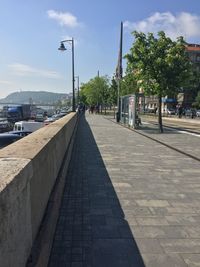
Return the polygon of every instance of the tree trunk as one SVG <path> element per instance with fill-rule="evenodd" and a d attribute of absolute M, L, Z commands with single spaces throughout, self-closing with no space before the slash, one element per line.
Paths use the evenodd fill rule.
<path fill-rule="evenodd" d="M 162 104 L 162 97 L 160 96 L 158 96 L 158 119 L 159 129 L 160 133 L 163 133 L 162 116 L 161 106 Z"/>

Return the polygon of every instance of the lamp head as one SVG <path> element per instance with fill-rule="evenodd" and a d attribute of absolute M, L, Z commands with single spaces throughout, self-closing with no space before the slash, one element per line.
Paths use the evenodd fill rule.
<path fill-rule="evenodd" d="M 60 48 L 59 46 L 58 50 L 63 51 L 67 50 L 65 47 L 64 43 L 62 42 L 61 41 Z"/>

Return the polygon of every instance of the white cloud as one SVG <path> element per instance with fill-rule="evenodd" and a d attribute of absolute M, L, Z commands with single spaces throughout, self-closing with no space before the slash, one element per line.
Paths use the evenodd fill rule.
<path fill-rule="evenodd" d="M 14 64 L 10 64 L 9 67 L 14 73 L 14 74 L 22 76 L 36 76 L 49 78 L 56 79 L 60 78 L 60 76 L 57 72 L 49 70 L 44 70 L 35 68 L 24 64 L 18 63 L 12 63 Z"/>
<path fill-rule="evenodd" d="M 10 81 L 4 80 L 0 80 L 0 84 L 3 85 L 12 85 L 14 84 Z"/>
<path fill-rule="evenodd" d="M 73 28 L 79 26 L 80 26 L 80 24 L 75 16 L 68 12 L 62 13 L 63 12 L 59 12 L 52 10 L 48 10 L 47 13 L 49 18 L 56 20 L 61 26 L 65 26 Z"/>
<path fill-rule="evenodd" d="M 176 15 L 171 14 L 173 13 L 168 12 L 162 13 L 156 12 L 151 16 L 141 21 L 135 22 L 125 21 L 123 26 L 129 30 L 134 31 L 134 30 L 144 32 L 144 33 L 151 32 L 155 33 L 155 34 L 159 31 L 165 31 L 166 35 L 174 39 L 179 36 L 183 36 L 187 39 L 189 39 L 195 37 L 200 37 L 200 16 L 199 16 L 185 12 L 182 12 Z"/>

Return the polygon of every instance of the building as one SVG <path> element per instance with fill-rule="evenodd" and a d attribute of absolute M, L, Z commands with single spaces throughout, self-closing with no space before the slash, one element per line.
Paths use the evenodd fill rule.
<path fill-rule="evenodd" d="M 199 69 L 200 65 L 200 45 L 196 44 L 187 44 L 186 49 L 186 51 L 192 63 L 194 63 L 198 69 L 199 71 L 200 67 Z"/>

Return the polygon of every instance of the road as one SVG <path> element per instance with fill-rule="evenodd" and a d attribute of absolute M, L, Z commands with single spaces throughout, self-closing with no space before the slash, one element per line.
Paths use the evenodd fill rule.
<path fill-rule="evenodd" d="M 200 119 L 198 118 L 193 119 L 187 118 L 180 118 L 182 119 L 175 117 L 163 117 L 163 126 L 165 126 L 175 128 L 181 130 L 192 132 L 199 134 L 200 134 Z M 144 115 L 143 117 L 142 115 L 142 121 L 147 123 L 157 124 L 158 120 L 157 116 L 148 116 Z"/>

